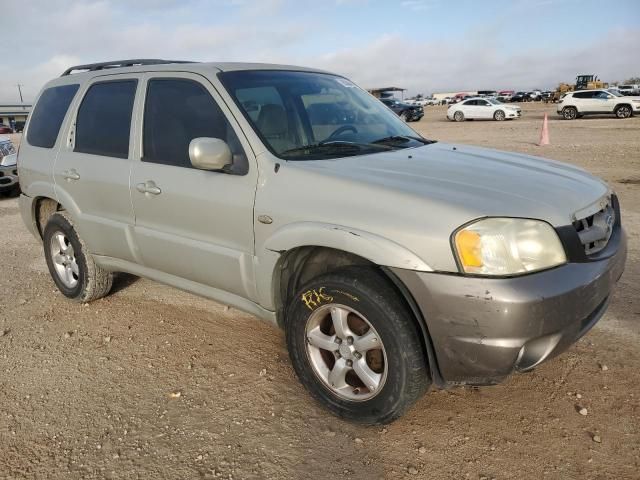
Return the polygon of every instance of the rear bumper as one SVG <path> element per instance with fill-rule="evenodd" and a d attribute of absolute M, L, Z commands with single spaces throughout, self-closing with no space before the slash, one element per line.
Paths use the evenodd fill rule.
<path fill-rule="evenodd" d="M 431 339 L 439 373 L 444 384 L 460 384 L 483 385 L 497 383 L 513 372 L 530 370 L 544 361 L 562 352 L 588 331 L 599 320 L 606 310 L 612 290 L 623 272 L 627 251 L 624 231 L 620 228 L 607 247 L 610 254 L 602 260 L 579 263 L 570 263 L 554 269 L 520 277 L 496 279 L 467 277 L 462 275 L 418 272 L 399 269 L 391 269 L 411 293 L 426 322 Z"/>
<path fill-rule="evenodd" d="M 8 167 L 0 166 L 0 192 L 8 191 L 14 188 L 19 183 L 16 165 Z"/>

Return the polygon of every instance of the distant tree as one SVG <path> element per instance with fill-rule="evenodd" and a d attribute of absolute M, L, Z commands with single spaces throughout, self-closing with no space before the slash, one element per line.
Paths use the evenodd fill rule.
<path fill-rule="evenodd" d="M 628 84 L 640 84 L 640 77 L 635 76 L 637 77 L 632 77 L 624 81 L 626 82 L 623 83 Z"/>

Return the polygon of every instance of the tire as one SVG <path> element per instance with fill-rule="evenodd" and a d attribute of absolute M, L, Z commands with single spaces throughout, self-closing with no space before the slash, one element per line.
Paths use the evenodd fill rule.
<path fill-rule="evenodd" d="M 464 115 L 462 111 L 458 111 L 454 113 L 454 120 L 457 122 L 461 122 L 465 120 L 465 119 Z"/>
<path fill-rule="evenodd" d="M 563 118 L 566 120 L 573 120 L 577 118 L 578 114 L 577 109 L 574 107 L 565 107 L 562 111 Z"/>
<path fill-rule="evenodd" d="M 421 334 L 415 319 L 388 280 L 376 268 L 350 267 L 320 276 L 306 284 L 291 301 L 287 309 L 286 336 L 288 349 L 293 366 L 301 382 L 318 401 L 336 415 L 361 424 L 385 424 L 397 419 L 429 388 L 430 382 L 427 361 L 421 340 Z"/>
<path fill-rule="evenodd" d="M 501 110 L 497 110 L 494 114 L 493 118 L 497 121 L 504 121 L 506 117 L 505 112 Z"/>
<path fill-rule="evenodd" d="M 400 117 L 403 121 L 408 123 L 410 120 L 410 116 L 408 112 L 404 111 L 405 112 L 401 112 Z"/>
<path fill-rule="evenodd" d="M 632 116 L 632 110 L 630 106 L 626 105 L 619 105 L 615 110 L 615 114 L 617 118 L 628 118 Z"/>
<path fill-rule="evenodd" d="M 43 238 L 44 252 L 48 268 L 54 282 L 63 295 L 74 301 L 84 303 L 98 299 L 108 294 L 111 289 L 114 275 L 96 265 L 93 258 L 88 252 L 86 246 L 77 233 L 68 215 L 64 212 L 57 212 L 50 216 L 44 230 Z"/>

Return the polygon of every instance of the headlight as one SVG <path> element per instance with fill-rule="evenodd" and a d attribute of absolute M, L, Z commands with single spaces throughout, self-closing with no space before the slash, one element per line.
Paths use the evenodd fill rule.
<path fill-rule="evenodd" d="M 564 249 L 555 230 L 546 222 L 528 219 L 508 218 L 488 218 L 477 221 L 458 230 L 454 235 L 454 244 L 458 260 L 465 273 L 490 276 L 512 275 L 538 271 L 566 263 L 566 257 Z"/>

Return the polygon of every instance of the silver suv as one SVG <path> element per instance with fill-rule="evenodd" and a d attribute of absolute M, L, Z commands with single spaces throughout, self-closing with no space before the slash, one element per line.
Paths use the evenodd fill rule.
<path fill-rule="evenodd" d="M 27 126 L 17 162 L 23 188 L 19 207 L 27 227 L 42 243 L 51 278 L 66 297 L 84 303 L 109 294 L 114 272 L 128 272 L 191 291 L 251 313 L 283 328 L 294 369 L 307 389 L 335 414 L 364 423 L 387 423 L 398 417 L 430 387 L 495 384 L 514 372 L 527 371 L 566 349 L 600 320 L 626 261 L 626 244 L 617 197 L 605 183 L 576 167 L 540 158 L 424 139 L 379 101 L 342 76 L 304 68 L 274 65 L 131 60 L 73 67 L 43 87 Z"/>

